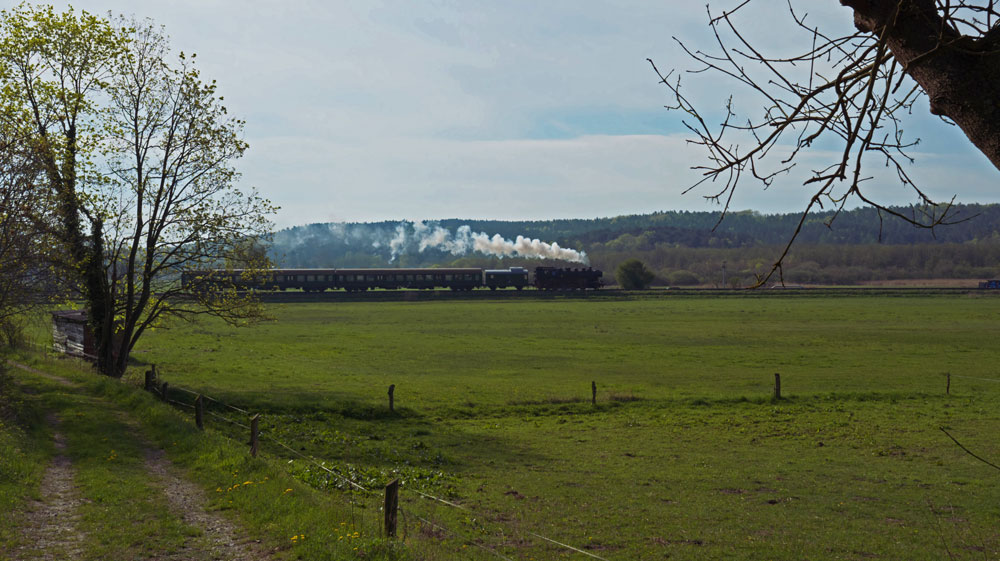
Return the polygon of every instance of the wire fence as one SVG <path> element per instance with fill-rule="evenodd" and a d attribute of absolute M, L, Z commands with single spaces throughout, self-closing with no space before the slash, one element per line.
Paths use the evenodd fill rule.
<path fill-rule="evenodd" d="M 262 438 L 295 457 L 301 459 L 352 490 L 368 497 L 376 497 L 382 490 L 369 488 L 328 466 L 327 462 L 305 453 L 277 437 L 269 430 L 253 432 L 257 423 L 244 424 L 225 415 L 206 408 L 203 412 L 210 417 L 246 431 L 251 431 L 251 442 L 255 443 L 258 438 Z M 146 374 L 146 389 L 169 404 L 198 412 L 199 403 L 209 402 L 222 409 L 250 417 L 256 417 L 249 411 L 196 391 L 160 381 L 154 368 Z M 482 543 L 460 531 L 448 527 L 440 521 L 432 521 L 429 514 L 416 512 L 416 506 L 421 502 L 408 500 L 407 509 L 397 505 L 398 512 L 402 514 L 404 522 L 403 531 L 406 532 L 407 515 L 423 524 L 457 540 L 486 552 L 500 559 L 511 560 L 494 546 Z M 485 518 L 471 509 L 456 502 L 432 495 L 414 488 L 406 488 L 405 492 L 414 494 L 425 501 L 429 501 L 473 515 L 477 519 Z M 532 531 L 517 528 L 520 534 L 533 537 L 559 548 L 604 561 L 608 561 L 603 557 Z M 194 404 L 172 398 L 171 393 L 176 391 L 194 397 Z M 380 534 L 388 531 L 379 520 L 372 525 Z M 478 524 L 478 533 L 481 537 L 487 530 L 484 525 Z M 354 499 L 351 497 L 352 519 L 356 516 Z M 383 507 L 375 511 L 384 514 Z M 234 441 L 234 436 L 224 435 Z"/>
<path fill-rule="evenodd" d="M 328 466 L 334 464 L 304 453 L 280 438 L 270 430 L 256 431 L 256 422 L 245 424 L 230 417 L 234 413 L 242 416 L 259 418 L 250 411 L 197 391 L 159 381 L 154 366 L 153 371 L 147 372 L 146 389 L 157 395 L 165 402 L 178 407 L 197 412 L 207 401 L 220 411 L 213 411 L 209 408 L 204 409 L 205 414 L 232 427 L 251 432 L 251 441 L 256 452 L 256 439 L 260 437 L 293 457 L 301 460 L 325 474 L 328 479 L 338 481 L 352 491 L 370 499 L 376 497 L 382 490 L 367 487 L 339 471 Z M 486 526 L 480 522 L 475 529 L 479 538 L 470 537 L 467 533 L 455 529 L 438 520 L 432 520 L 432 515 L 418 511 L 423 504 L 430 502 L 473 515 L 477 519 L 486 519 L 481 514 L 455 501 L 435 496 L 415 488 L 407 488 L 403 491 L 420 498 L 416 500 L 406 499 L 406 504 L 396 507 L 403 518 L 403 532 L 407 531 L 406 522 L 410 519 L 471 546 L 482 550 L 499 559 L 511 559 L 499 550 L 497 546 L 481 543 L 481 537 L 488 532 Z M 603 561 L 607 561 L 604 557 L 533 531 L 517 526 L 512 535 L 528 536 L 542 541 L 551 546 Z M 944 373 L 950 378 L 957 378 L 996 383 L 1000 383 L 999 379 L 959 375 Z M 378 534 L 387 530 L 381 520 L 370 522 Z M 193 397 L 193 403 L 173 398 L 174 392 Z M 352 511 L 352 521 L 356 521 L 355 496 L 349 498 Z M 498 522 L 502 537 L 512 528 Z M 780 390 L 779 380 L 776 374 L 775 384 L 776 396 Z M 45 345 L 31 345 L 43 350 L 52 350 Z M 376 516 L 385 510 L 375 509 Z M 362 530 L 366 525 L 365 520 L 362 516 Z M 229 439 L 237 440 L 234 436 L 226 434 Z M 293 444 L 302 442 L 290 439 Z"/>

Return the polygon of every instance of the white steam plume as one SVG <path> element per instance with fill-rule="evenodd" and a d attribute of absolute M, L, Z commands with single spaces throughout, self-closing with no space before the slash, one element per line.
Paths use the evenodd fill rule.
<path fill-rule="evenodd" d="M 585 252 L 560 247 L 557 243 L 549 243 L 519 235 L 513 242 L 498 234 L 491 237 L 485 233 L 473 233 L 470 226 L 464 225 L 460 227 L 453 233 L 442 227 L 421 222 L 410 223 L 404 222 L 397 226 L 396 235 L 389 243 L 393 260 L 412 243 L 422 252 L 429 248 L 448 252 L 454 255 L 460 255 L 473 251 L 489 255 L 503 257 L 518 257 L 536 259 L 555 259 L 586 264 L 590 263 Z"/>

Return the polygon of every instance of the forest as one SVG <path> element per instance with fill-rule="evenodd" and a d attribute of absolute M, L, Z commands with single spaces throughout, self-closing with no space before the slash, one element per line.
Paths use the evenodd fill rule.
<path fill-rule="evenodd" d="M 523 236 L 586 252 L 590 265 L 611 272 L 625 259 L 640 258 L 657 276 L 657 285 L 743 286 L 768 272 L 794 233 L 800 214 L 766 214 L 750 211 L 729 213 L 721 220 L 718 212 L 669 211 L 607 218 L 536 221 L 493 221 L 448 219 L 425 223 L 428 230 L 454 232 L 463 227 L 508 239 Z M 898 218 L 870 208 L 809 214 L 784 263 L 782 274 L 785 283 L 850 285 L 864 282 L 911 279 L 985 279 L 1000 275 L 1000 205 L 957 205 L 949 210 L 950 224 L 931 229 L 919 228 Z M 434 247 L 411 235 L 403 236 L 405 223 L 389 221 L 374 223 L 335 223 L 300 226 L 276 232 L 271 250 L 272 260 L 280 267 L 368 267 L 465 266 L 484 267 L 535 266 L 541 261 L 515 256 L 498 257 L 475 252 L 459 253 Z M 943 210 L 912 207 L 893 210 L 914 217 Z"/>

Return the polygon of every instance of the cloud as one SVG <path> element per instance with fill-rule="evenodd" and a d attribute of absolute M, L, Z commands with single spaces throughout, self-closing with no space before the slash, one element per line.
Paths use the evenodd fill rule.
<path fill-rule="evenodd" d="M 239 164 L 243 186 L 253 186 L 284 208 L 276 221 L 282 226 L 329 220 L 419 219 L 441 217 L 496 218 L 588 217 L 671 209 L 703 210 L 717 208 L 701 198 L 705 191 L 679 195 L 699 177 L 688 168 L 704 157 L 684 142 L 681 116 L 661 109 L 670 100 L 645 59 L 651 56 L 662 70 L 693 67 L 672 38 L 675 34 L 695 48 L 713 48 L 704 4 L 639 0 L 529 0 L 414 3 L 401 0 L 300 1 L 285 4 L 262 0 L 177 0 L 137 5 L 129 0 L 80 0 L 73 5 L 97 12 L 135 13 L 164 25 L 178 50 L 196 53 L 204 77 L 217 80 L 232 114 L 245 120 L 250 151 Z M 800 50 L 802 34 L 773 32 L 789 21 L 784 3 L 755 2 L 736 15 L 761 47 L 780 54 Z M 971 192 L 997 200 L 986 184 L 995 179 L 995 169 L 961 167 L 960 158 L 932 158 L 940 150 L 973 149 L 957 135 L 954 141 L 927 142 L 926 179 L 951 186 L 958 175 Z M 801 209 L 809 197 L 799 178 L 789 177 L 763 193 L 752 184 L 738 194 L 733 206 L 773 212 Z M 716 74 L 685 77 L 685 90 L 712 112 L 722 107 L 734 87 Z M 852 31 L 850 11 L 832 2 L 802 1 L 794 4 L 825 29 Z M 922 117 L 913 125 L 915 136 L 937 138 L 936 124 Z M 711 2 L 715 14 L 742 3 L 738 0 Z M 747 98 L 746 110 L 759 113 L 758 103 Z"/>

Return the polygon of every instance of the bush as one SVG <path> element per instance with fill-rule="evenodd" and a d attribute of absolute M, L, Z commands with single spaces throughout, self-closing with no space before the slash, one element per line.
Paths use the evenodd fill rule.
<path fill-rule="evenodd" d="M 0 345 L 13 349 L 19 348 L 25 346 L 26 340 L 24 334 L 25 323 L 24 320 L 16 317 L 8 317 L 0 319 Z"/>
<path fill-rule="evenodd" d="M 673 286 L 687 286 L 701 284 L 701 280 L 698 276 L 691 272 L 686 270 L 679 270 L 671 272 L 667 277 L 668 283 Z"/>
<path fill-rule="evenodd" d="M 620 287 L 626 290 L 641 290 L 649 287 L 656 275 L 648 269 L 645 264 L 637 259 L 629 259 L 619 265 L 615 273 L 615 277 Z"/>

